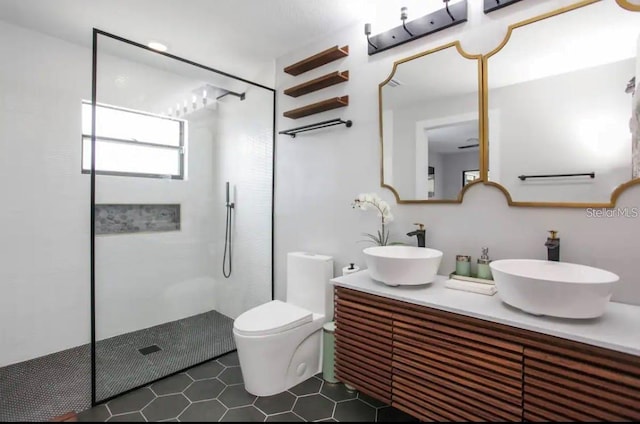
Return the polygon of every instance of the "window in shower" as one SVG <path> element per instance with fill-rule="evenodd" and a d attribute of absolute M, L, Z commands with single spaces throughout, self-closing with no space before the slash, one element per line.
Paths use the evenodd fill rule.
<path fill-rule="evenodd" d="M 184 120 L 101 104 L 96 106 L 96 161 L 95 168 L 97 174 L 178 179 L 184 179 L 184 154 L 187 124 Z M 91 168 L 91 125 L 92 107 L 90 102 L 83 101 L 82 106 L 82 173 L 89 173 Z"/>

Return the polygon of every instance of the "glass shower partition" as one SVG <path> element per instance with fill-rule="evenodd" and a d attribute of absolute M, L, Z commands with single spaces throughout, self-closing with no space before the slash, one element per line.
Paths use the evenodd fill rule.
<path fill-rule="evenodd" d="M 274 133 L 274 90 L 145 47 L 94 29 L 94 98 L 83 101 L 83 171 L 92 175 L 92 273 L 94 404 L 234 350 L 232 320 L 248 309 L 272 299 L 272 222 Z M 223 271 L 223 260 L 232 259 L 232 271 L 228 279 Z"/>

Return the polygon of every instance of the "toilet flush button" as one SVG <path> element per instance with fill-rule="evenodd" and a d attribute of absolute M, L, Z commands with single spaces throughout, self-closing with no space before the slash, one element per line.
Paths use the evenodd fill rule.
<path fill-rule="evenodd" d="M 297 373 L 297 376 L 302 376 L 305 372 L 307 368 L 307 367 L 306 363 L 301 363 L 303 364 L 298 365 L 296 373 Z"/>

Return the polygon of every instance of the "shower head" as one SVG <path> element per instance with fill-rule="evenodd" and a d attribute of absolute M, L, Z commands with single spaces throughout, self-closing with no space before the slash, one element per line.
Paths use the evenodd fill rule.
<path fill-rule="evenodd" d="M 212 101 L 222 94 L 226 92 L 227 90 L 217 86 L 207 83 L 196 88 L 191 92 L 198 97 Z"/>

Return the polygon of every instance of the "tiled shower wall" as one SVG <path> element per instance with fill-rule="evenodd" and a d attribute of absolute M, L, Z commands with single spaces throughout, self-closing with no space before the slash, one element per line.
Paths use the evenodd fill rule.
<path fill-rule="evenodd" d="M 186 176 L 183 180 L 175 179 L 101 175 L 96 176 L 96 204 L 100 205 L 180 205 L 180 231 L 149 231 L 150 227 L 171 225 L 172 217 L 177 211 L 172 212 L 165 206 L 152 213 L 150 206 L 130 207 L 111 220 L 111 228 L 127 232 L 96 237 L 95 251 L 96 289 L 96 335 L 99 340 L 177 320 L 215 309 L 216 296 L 214 283 L 217 268 L 209 247 L 217 238 L 224 236 L 224 228 L 216 228 L 213 216 L 214 154 L 218 116 L 215 110 L 181 116 L 187 120 L 187 135 L 185 162 Z M 98 39 L 98 61 L 97 102 L 152 113 L 176 96 L 202 84 L 189 74 L 191 65 L 162 62 L 156 66 L 150 65 L 149 53 L 141 49 L 100 35 Z M 105 219 L 114 217 L 114 206 L 98 209 L 98 221 L 106 213 Z M 162 213 L 164 223 L 151 224 L 151 219 L 155 219 Z M 117 75 L 126 77 L 127 85 L 119 86 Z"/>
<path fill-rule="evenodd" d="M 221 271 L 224 249 L 223 237 L 217 238 L 213 246 L 215 252 L 216 310 L 233 318 L 252 307 L 271 300 L 271 287 L 272 265 L 271 259 L 272 233 L 272 185 L 273 125 L 272 120 L 273 98 L 271 92 L 257 87 L 247 87 L 244 102 L 229 96 L 218 105 L 219 121 L 218 141 L 215 147 L 215 200 L 213 209 L 215 216 L 215 226 L 224 232 L 226 213 L 224 206 L 225 196 L 225 182 L 229 181 L 235 207 L 233 211 L 233 270 L 230 278 L 224 279 Z"/>

